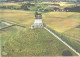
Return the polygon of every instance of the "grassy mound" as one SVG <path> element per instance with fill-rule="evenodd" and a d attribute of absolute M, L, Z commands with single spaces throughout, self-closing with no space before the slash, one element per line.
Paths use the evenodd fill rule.
<path fill-rule="evenodd" d="M 77 55 L 73 52 L 66 46 L 57 39 L 47 31 L 46 30 L 42 28 L 43 29 L 37 29 L 23 28 L 15 26 L 14 27 L 8 28 L 3 31 L 0 31 L 2 38 L 1 36 L 2 44 L 2 55 L 4 55 L 3 52 L 6 52 L 8 54 L 5 56 L 13 56 L 11 55 L 16 56 L 62 56 L 66 53 L 64 52 L 68 52 L 65 54 L 69 56 L 73 55 Z M 6 36 L 3 36 L 4 35 Z"/>
<path fill-rule="evenodd" d="M 46 31 L 43 29 L 36 29 L 32 30 L 28 28 L 26 29 L 22 29 L 18 27 L 11 27 L 13 28 L 8 28 L 8 29 L 2 32 L 1 31 L 2 39 L 2 46 L 4 49 L 3 50 L 9 54 L 7 55 L 17 55 L 17 54 L 19 55 L 21 53 L 21 56 L 24 52 L 24 56 L 27 52 L 29 54 L 26 55 L 52 55 L 56 56 L 58 55 L 62 55 L 64 49 L 67 50 L 64 48 L 68 48 L 66 47 L 62 44 L 60 43 L 62 42 L 58 43 L 60 42 L 56 39 L 55 41 L 49 40 L 51 39 L 55 39 L 55 37 L 54 37 Z M 80 25 L 80 13 L 64 12 L 51 12 L 43 14 L 43 21 L 47 26 L 53 30 L 55 30 L 60 33 L 65 34 L 66 37 L 68 33 L 69 35 L 69 38 L 63 38 L 66 39 L 70 40 L 66 42 L 71 44 L 69 45 L 74 45 L 73 47 L 79 50 L 80 50 L 80 43 L 79 45 L 80 41 L 77 41 L 75 39 L 78 39 L 79 39 L 79 37 L 77 38 L 76 37 L 78 34 L 78 36 L 80 35 L 79 32 L 80 30 L 76 28 L 75 30 L 72 28 L 74 28 L 79 25 Z M 0 13 L 3 14 L 3 15 L 4 16 L 0 15 L 0 20 L 3 16 L 5 17 L 1 20 L 10 21 L 21 25 L 30 26 L 34 21 L 34 14 L 33 14 L 34 12 L 29 11 L 13 10 L 3 10 L 3 13 L 2 10 L 0 10 Z M 29 42 L 29 39 L 30 36 L 30 39 L 34 38 L 32 39 L 34 39 L 34 41 L 36 41 L 35 38 L 41 37 L 39 38 L 41 41 L 45 42 L 46 40 L 46 45 L 44 45 L 44 43 L 43 44 L 43 46 L 46 46 L 50 45 L 49 50 L 48 47 L 42 48 L 43 49 L 47 50 L 44 52 L 45 51 L 41 51 L 36 48 L 34 49 L 33 51 L 36 50 L 35 52 L 37 52 L 35 53 L 33 52 L 32 51 L 32 47 L 35 47 L 33 46 L 31 47 L 30 47 L 31 49 L 28 49 L 30 48 L 25 45 L 27 44 L 28 43 L 26 39 L 26 41 L 22 40 L 26 38 L 28 39 Z M 25 48 L 23 48 L 22 45 L 21 48 L 19 48 L 20 46 L 17 45 L 19 45 L 24 42 L 25 43 L 27 43 L 25 44 L 24 44 Z M 38 47 L 36 46 L 41 43 L 43 42 L 38 41 L 40 42 L 39 43 L 38 42 L 35 42 L 38 43 L 38 44 L 35 46 Z M 21 43 L 18 43 L 17 42 L 18 42 L 18 38 Z M 50 54 L 47 54 L 50 52 L 48 52 L 51 48 Z M 31 42 L 35 43 L 33 41 L 33 40 L 31 40 L 30 41 Z M 72 35 L 75 35 L 76 36 L 74 37 L 72 37 Z M 15 42 L 17 43 L 18 44 L 13 43 Z M 72 31 L 74 31 L 74 32 L 73 34 Z M 48 43 L 47 38 L 49 41 Z M 52 44 L 50 43 L 49 42 L 52 42 Z M 27 50 L 29 51 L 26 52 L 26 50 Z M 37 53 L 38 52 L 40 51 L 40 53 Z M 77 34 L 77 35 L 74 34 L 76 34 L 77 31 Z M 42 40 L 45 39 L 45 41 Z M 7 48 L 4 48 L 5 46 Z M 22 51 L 19 51 L 20 49 Z M 71 33 L 69 34 L 70 31 Z M 32 45 L 31 43 L 30 46 Z M 58 45 L 60 46 L 55 46 Z M 45 52 L 47 51 L 48 53 Z M 17 47 L 15 46 L 19 46 Z M 41 49 L 40 47 L 39 49 Z M 21 52 L 19 53 L 17 52 Z M 73 38 L 74 38 L 76 38 L 74 39 Z M 13 49 L 10 49 L 11 48 Z M 12 52 L 13 51 L 15 52 Z M 31 52 L 33 53 L 30 53 Z M 43 54 L 40 54 L 41 53 Z"/>

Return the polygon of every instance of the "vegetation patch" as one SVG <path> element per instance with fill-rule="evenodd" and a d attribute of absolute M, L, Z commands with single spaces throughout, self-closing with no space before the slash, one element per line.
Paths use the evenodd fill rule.
<path fill-rule="evenodd" d="M 0 29 L 7 26 L 7 25 L 0 22 Z"/>
<path fill-rule="evenodd" d="M 26 27 L 25 29 L 20 27 L 12 27 L 8 28 L 3 31 L 0 31 L 2 40 L 2 51 L 3 49 L 2 53 L 6 52 L 7 54 L 7 56 L 13 55 L 15 56 L 22 55 L 20 56 L 36 55 L 36 56 L 40 55 L 44 56 L 42 55 L 47 56 L 45 55 L 52 56 L 59 56 L 57 55 L 61 56 L 66 54 L 64 53 L 68 53 L 69 51 L 72 52 L 68 55 L 74 54 L 75 56 L 74 52 L 73 52 L 68 49 L 67 48 L 66 46 L 59 41 L 53 36 L 45 30 L 43 29 L 34 29 L 32 30 L 29 28 L 30 26 L 34 21 L 34 13 L 33 11 L 29 11 L 15 10 L 5 10 L 4 8 L 4 12 L 1 12 L 1 9 L 0 11 L 2 15 L 3 13 L 4 18 L 2 20 L 13 22 L 21 25 L 25 25 Z M 80 33 L 79 34 L 80 29 L 76 28 L 74 28 L 80 24 L 80 13 L 70 12 L 49 12 L 47 13 L 43 13 L 43 21 L 49 28 L 58 32 L 57 34 L 65 41 L 78 51 L 80 52 L 80 46 L 79 42 L 80 43 L 79 39 Z M 2 17 L 0 14 L 0 18 Z"/>
<path fill-rule="evenodd" d="M 79 52 L 80 52 L 80 43 L 79 45 L 80 41 L 79 42 L 80 36 L 79 38 L 80 34 L 80 31 L 79 33 L 80 29 L 79 28 L 75 28 L 75 27 L 80 25 L 80 13 L 66 12 L 48 12 L 50 13 L 46 13 L 42 16 L 44 16 L 44 19 L 45 25 L 46 23 L 48 27 L 53 30 L 57 32 L 54 32 L 65 41 Z M 70 16 L 70 17 L 69 18 L 69 16 Z"/>
<path fill-rule="evenodd" d="M 69 51 L 72 55 L 70 56 L 77 55 L 75 53 L 62 43 L 56 38 L 47 31 L 44 29 L 43 28 L 31 29 L 27 27 L 28 28 L 23 28 L 15 26 L 13 27 L 11 27 L 4 30 L 6 31 L 0 31 L 1 35 L 2 43 L 2 54 L 4 57 L 3 51 L 4 52 L 8 54 L 4 56 L 15 56 L 15 57 L 18 56 L 63 56 L 64 52 L 65 51 Z M 68 52 L 67 54 L 66 52 L 67 56 L 69 56 Z M 4 35 L 6 36 L 3 36 Z"/>
<path fill-rule="evenodd" d="M 80 28 L 80 25 L 79 25 L 75 28 Z"/>
<path fill-rule="evenodd" d="M 47 12 L 49 13 L 44 13 L 43 16 L 43 20 L 46 25 L 47 23 L 48 28 L 49 26 L 50 28 L 55 30 L 61 33 L 66 31 L 79 25 L 80 21 L 80 13 L 70 12 Z"/>

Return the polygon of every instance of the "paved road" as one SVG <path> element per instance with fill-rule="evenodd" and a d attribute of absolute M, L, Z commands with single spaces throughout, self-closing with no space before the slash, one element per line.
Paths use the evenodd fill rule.
<path fill-rule="evenodd" d="M 79 56 L 80 56 L 80 53 L 78 52 L 68 44 L 59 37 L 53 32 L 46 27 L 43 28 L 45 29 L 53 35 L 59 40 L 63 43 L 73 51 Z"/>

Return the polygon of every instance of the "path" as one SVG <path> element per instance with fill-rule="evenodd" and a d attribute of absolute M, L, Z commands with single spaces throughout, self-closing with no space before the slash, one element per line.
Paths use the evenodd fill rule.
<path fill-rule="evenodd" d="M 12 22 L 4 21 L 5 20 L 0 20 L 1 24 L 2 23 L 7 25 L 9 25 L 0 29 L 1 30 L 14 26 L 17 26 L 25 28 L 25 26 L 18 25 Z"/>
<path fill-rule="evenodd" d="M 1 57 L 1 35 L 0 37 L 0 57 Z"/>
<path fill-rule="evenodd" d="M 80 53 L 78 52 L 68 44 L 59 37 L 53 32 L 46 27 L 43 28 L 45 29 L 53 35 L 59 40 L 63 43 L 73 51 L 79 56 L 80 56 Z"/>
<path fill-rule="evenodd" d="M 4 24 L 8 25 L 8 26 L 12 25 L 12 24 L 5 22 L 1 22 Z"/>

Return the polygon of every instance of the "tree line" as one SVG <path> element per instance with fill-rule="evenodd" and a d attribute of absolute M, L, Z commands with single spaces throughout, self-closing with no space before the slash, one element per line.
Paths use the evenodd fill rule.
<path fill-rule="evenodd" d="M 4 0 L 7 2 L 12 2 L 10 1 L 19 2 L 30 1 L 35 1 L 33 0 Z"/>
<path fill-rule="evenodd" d="M 60 1 L 67 2 L 79 2 L 79 0 L 5 0 L 5 1 L 9 2 L 12 1 L 19 2 L 30 1 L 42 1 L 40 2 L 47 1 L 45 2 L 49 1 L 51 1 L 55 2 L 53 1 L 60 2 Z M 4 0 L 3 0 L 3 1 L 4 1 Z"/>

